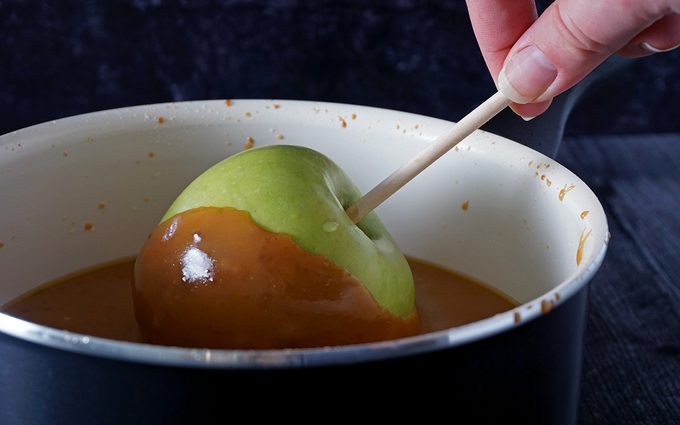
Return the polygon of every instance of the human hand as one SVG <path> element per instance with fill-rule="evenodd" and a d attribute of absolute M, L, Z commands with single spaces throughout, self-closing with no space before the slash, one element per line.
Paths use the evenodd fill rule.
<path fill-rule="evenodd" d="M 547 110 L 553 98 L 573 86 L 611 55 L 617 52 L 627 57 L 638 57 L 671 50 L 680 46 L 680 0 L 556 0 L 537 18 L 535 0 L 466 0 L 473 28 L 485 61 L 499 89 L 514 102 L 510 107 L 527 121 Z"/>

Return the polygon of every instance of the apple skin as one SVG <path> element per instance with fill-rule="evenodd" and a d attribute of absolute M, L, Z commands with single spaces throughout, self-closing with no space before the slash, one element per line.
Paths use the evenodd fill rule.
<path fill-rule="evenodd" d="M 338 165 L 322 154 L 309 148 L 286 145 L 273 145 L 243 151 L 218 163 L 196 178 L 177 198 L 163 217 L 162 222 L 182 212 L 198 207 L 229 207 L 249 212 L 254 222 L 264 229 L 272 232 L 288 234 L 305 251 L 324 256 L 346 270 L 361 282 L 380 306 L 392 314 L 404 318 L 415 312 L 415 298 L 412 274 L 405 258 L 375 213 L 367 214 L 358 224 L 354 224 L 344 210 L 361 197 L 360 192 Z"/>

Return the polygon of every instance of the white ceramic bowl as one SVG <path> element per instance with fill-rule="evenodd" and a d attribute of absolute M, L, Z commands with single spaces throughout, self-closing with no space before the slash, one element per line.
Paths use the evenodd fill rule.
<path fill-rule="evenodd" d="M 226 101 L 203 101 L 150 105 L 92 113 L 38 125 L 0 137 L 0 254 L 0 305 L 45 282 L 100 263 L 134 255 L 176 195 L 197 175 L 218 161 L 243 149 L 250 136 L 257 146 L 282 143 L 307 146 L 321 151 L 338 163 L 365 192 L 451 127 L 452 123 L 422 116 L 353 105 L 271 100 L 233 100 L 229 106 Z M 401 354 L 419 352 L 430 340 L 450 346 L 476 340 L 517 326 L 516 312 L 523 324 L 542 315 L 541 301 L 559 305 L 584 286 L 603 260 L 608 238 L 606 217 L 595 195 L 578 177 L 553 160 L 512 141 L 478 130 L 378 208 L 378 213 L 406 255 L 427 260 L 483 281 L 522 303 L 517 309 L 461 327 L 395 342 L 371 344 L 373 358 L 381 358 L 399 348 Z M 93 355 L 172 365 L 243 365 L 334 362 L 347 360 L 324 349 L 263 351 L 193 350 L 117 342 L 45 328 L 0 314 L 0 332 L 41 344 Z M 582 247 L 582 261 L 577 265 L 577 251 L 584 235 L 588 235 Z M 85 223 L 92 223 L 93 230 L 84 230 Z"/>

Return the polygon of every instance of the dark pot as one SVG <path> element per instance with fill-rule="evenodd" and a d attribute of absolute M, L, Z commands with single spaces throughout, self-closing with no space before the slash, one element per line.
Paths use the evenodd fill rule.
<path fill-rule="evenodd" d="M 474 422 L 574 423 L 576 418 L 587 287 L 605 255 L 607 236 L 606 218 L 596 197 L 581 180 L 549 158 L 509 140 L 479 131 L 377 210 L 405 252 L 486 281 L 521 302 L 516 309 L 469 325 L 398 341 L 321 349 L 253 351 L 183 349 L 113 341 L 42 327 L 0 313 L 0 424 L 120 423 L 166 424 L 205 421 L 223 423 L 237 417 L 309 419 L 356 418 L 363 407 L 383 417 L 399 417 L 404 412 L 428 417 L 473 418 Z M 237 101 L 228 109 L 222 101 L 143 106 L 73 117 L 1 136 L 0 187 L 1 211 L 0 235 L 12 235 L 0 253 L 0 305 L 48 280 L 96 264 L 134 254 L 178 191 L 204 168 L 238 150 L 249 135 L 259 144 L 278 143 L 270 129 L 285 135 L 286 141 L 319 149 L 338 162 L 364 191 L 448 128 L 451 123 L 415 115 L 356 106 L 282 101 L 280 109 L 269 108 L 270 101 Z M 566 96 L 545 116 L 527 125 L 508 115 L 491 126 L 550 155 L 556 151 L 572 97 Z M 538 179 L 529 163 L 550 163 L 551 188 Z M 584 229 L 592 229 L 580 266 L 573 258 Z M 71 231 L 71 220 L 79 225 L 84 220 L 93 220 L 97 232 Z M 463 215 L 453 200 L 471 199 L 471 212 Z M 356 113 L 357 119 L 342 130 L 336 118 Z M 93 205 L 107 198 L 107 214 L 93 215 Z M 563 202 L 556 194 L 567 183 L 576 187 Z M 413 221 L 413 205 L 427 205 Z M 591 211 L 585 220 L 578 216 L 583 210 Z M 241 121 L 246 110 L 255 118 Z M 165 125 L 157 124 L 157 116 L 165 116 Z M 148 151 L 158 153 L 152 160 L 145 157 Z M 151 195 L 152 203 L 139 201 Z"/>

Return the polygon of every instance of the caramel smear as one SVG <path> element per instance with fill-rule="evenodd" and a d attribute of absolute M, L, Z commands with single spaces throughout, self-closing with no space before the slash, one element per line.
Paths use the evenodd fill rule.
<path fill-rule="evenodd" d="M 591 229 L 586 232 L 585 228 L 580 237 L 579 243 L 576 254 L 576 261 L 577 265 L 580 265 L 582 260 L 584 247 L 586 242 L 592 231 L 592 229 Z"/>
<path fill-rule="evenodd" d="M 560 189 L 559 194 L 559 200 L 562 201 L 564 200 L 565 196 L 567 193 L 575 188 L 575 185 L 570 185 L 568 188 L 566 184 L 563 189 Z"/>
<path fill-rule="evenodd" d="M 541 301 L 541 312 L 542 314 L 546 314 L 550 312 L 554 306 L 554 305 L 553 301 L 544 299 L 544 300 Z"/>
<path fill-rule="evenodd" d="M 588 216 L 589 212 L 588 210 L 585 210 L 580 213 L 580 217 L 582 220 L 586 218 Z"/>
<path fill-rule="evenodd" d="M 461 207 L 463 211 L 467 211 L 469 207 L 469 200 L 465 200 L 462 204 Z"/>
<path fill-rule="evenodd" d="M 255 141 L 251 136 L 247 137 L 246 142 L 243 147 L 245 148 L 243 149 L 249 149 L 253 147 L 255 143 Z"/>
<path fill-rule="evenodd" d="M 231 99 L 225 99 L 225 103 L 227 107 L 231 107 L 233 103 Z"/>
<path fill-rule="evenodd" d="M 209 348 L 262 349 L 309 347 L 350 344 L 391 339 L 417 334 L 421 327 L 416 312 L 405 319 L 392 315 L 381 308 L 357 279 L 324 257 L 303 251 L 288 235 L 268 232 L 252 221 L 248 213 L 229 208 L 209 208 L 189 210 L 161 223 L 149 237 L 136 261 L 133 297 L 136 317 L 144 336 L 152 343 Z"/>

